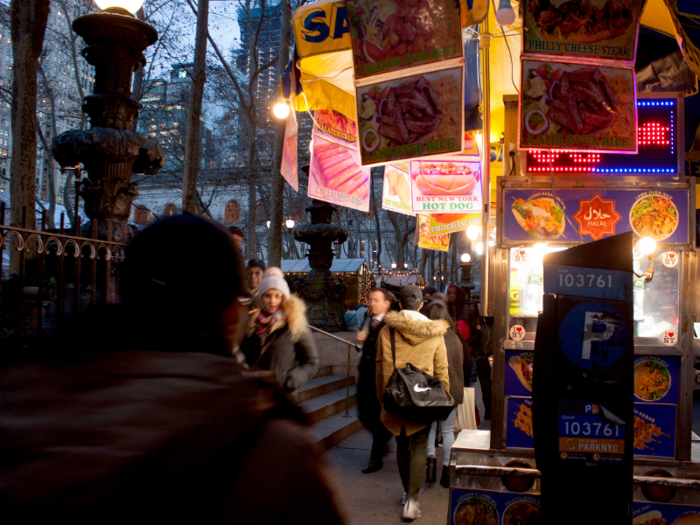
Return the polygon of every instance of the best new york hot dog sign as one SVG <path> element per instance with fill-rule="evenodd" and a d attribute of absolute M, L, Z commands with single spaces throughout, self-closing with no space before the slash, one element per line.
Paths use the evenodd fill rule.
<path fill-rule="evenodd" d="M 411 183 L 412 211 L 424 214 L 451 214 L 462 213 L 467 214 L 481 211 L 482 202 L 480 172 L 480 162 L 470 162 L 448 159 L 444 160 L 411 161 L 410 165 Z"/>

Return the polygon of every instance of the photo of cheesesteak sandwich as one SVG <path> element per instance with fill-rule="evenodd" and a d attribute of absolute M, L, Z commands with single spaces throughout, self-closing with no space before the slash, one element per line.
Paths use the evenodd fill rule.
<path fill-rule="evenodd" d="M 543 39 L 562 40 L 579 43 L 592 43 L 610 39 L 624 34 L 633 27 L 642 0 L 527 0 L 527 14 L 533 22 L 535 30 Z"/>

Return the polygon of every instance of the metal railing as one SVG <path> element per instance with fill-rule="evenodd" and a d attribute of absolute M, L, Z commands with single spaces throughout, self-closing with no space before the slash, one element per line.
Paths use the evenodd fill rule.
<path fill-rule="evenodd" d="M 76 215 L 71 228 L 65 228 L 65 214 L 61 214 L 59 229 L 48 230 L 46 226 L 46 212 L 42 212 L 39 228 L 35 230 L 27 228 L 27 213 L 36 213 L 23 205 L 21 227 L 4 225 L 5 203 L 0 203 L 0 262 L 6 249 L 12 251 L 16 258 L 5 281 L 0 279 L 0 318 L 5 323 L 13 317 L 12 325 L 23 345 L 27 344 L 30 333 L 40 334 L 45 331 L 45 310 L 50 311 L 53 328 L 58 330 L 63 326 L 66 310 L 75 313 L 90 305 L 116 302 L 116 282 L 118 269 L 125 256 L 126 243 L 115 242 L 112 223 L 106 223 L 107 239 L 98 239 L 98 224 L 93 222 L 90 236 L 83 236 L 80 216 Z M 126 239 L 126 224 L 121 228 L 121 239 Z M 6 287 L 11 282 L 14 288 L 3 290 L 3 281 Z"/>
<path fill-rule="evenodd" d="M 344 417 L 350 417 L 349 411 L 350 383 L 350 376 L 351 360 L 352 346 L 359 350 L 362 349 L 356 344 L 348 340 L 343 339 L 325 331 L 317 328 L 313 326 L 309 326 L 310 329 L 318 333 L 320 333 L 333 339 L 348 345 L 347 364 L 346 387 L 345 412 Z"/>

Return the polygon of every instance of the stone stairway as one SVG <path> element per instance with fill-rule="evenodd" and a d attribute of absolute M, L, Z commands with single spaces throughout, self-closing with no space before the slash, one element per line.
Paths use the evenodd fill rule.
<path fill-rule="evenodd" d="M 314 440 L 319 449 L 324 451 L 332 447 L 363 427 L 358 417 L 357 406 L 357 389 L 355 375 L 351 375 L 349 380 L 350 388 L 350 396 L 347 401 L 348 407 L 346 407 L 346 387 L 348 383 L 348 377 L 339 375 L 333 375 L 333 366 L 321 366 L 315 377 L 300 389 L 301 406 L 310 424 Z M 346 408 L 349 409 L 349 416 L 346 416 Z"/>

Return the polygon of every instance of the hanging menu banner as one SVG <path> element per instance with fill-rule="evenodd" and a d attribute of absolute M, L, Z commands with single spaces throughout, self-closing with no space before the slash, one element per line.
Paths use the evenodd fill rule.
<path fill-rule="evenodd" d="M 471 213 L 480 212 L 482 207 L 480 166 L 480 162 L 468 162 L 451 159 L 435 159 L 433 160 L 419 160 L 410 162 L 412 201 L 412 210 L 421 213 Z"/>
<path fill-rule="evenodd" d="M 636 90 L 634 69 L 628 68 L 616 68 L 593 65 L 523 60 L 520 99 L 520 147 L 524 149 L 550 149 L 585 150 L 591 152 L 637 153 Z"/>
<path fill-rule="evenodd" d="M 441 233 L 449 233 L 466 230 L 473 225 L 481 226 L 481 213 L 450 213 L 444 214 L 438 213 L 436 214 L 429 214 L 430 222 L 430 232 L 432 236 Z"/>
<path fill-rule="evenodd" d="M 313 149 L 309 175 L 308 190 L 308 196 L 330 203 L 366 212 L 369 212 L 370 170 L 361 168 L 359 164 L 357 149 L 342 146 L 323 137 L 316 128 L 313 139 Z"/>
<path fill-rule="evenodd" d="M 335 143 L 349 147 L 357 148 L 357 130 L 355 121 L 336 111 L 332 110 L 317 110 L 314 114 L 314 123 L 317 130 L 316 135 Z"/>
<path fill-rule="evenodd" d="M 459 4 L 453 0 L 348 0 L 347 5 L 352 37 L 355 78 L 361 79 L 380 74 L 398 71 L 418 66 L 461 57 L 463 53 L 461 36 Z"/>
<path fill-rule="evenodd" d="M 387 210 L 409 215 L 416 215 L 411 210 L 411 197 L 410 178 L 407 166 L 403 164 L 393 164 L 385 166 L 383 189 L 382 207 Z"/>
<path fill-rule="evenodd" d="M 630 231 L 639 237 L 650 237 L 659 242 L 688 244 L 688 191 L 635 190 L 571 189 L 556 191 L 556 199 L 552 190 L 505 189 L 504 205 L 508 208 L 504 214 L 503 241 L 535 241 L 564 242 L 581 241 L 580 234 L 585 242 Z"/>
<path fill-rule="evenodd" d="M 393 162 L 405 159 L 463 152 L 463 66 L 417 75 L 380 82 L 356 89 L 356 97 L 361 159 L 363 166 Z"/>
<path fill-rule="evenodd" d="M 450 235 L 447 233 L 443 233 L 432 235 L 430 233 L 430 218 L 426 215 L 417 215 L 417 223 L 415 231 L 415 237 L 414 241 L 418 248 L 434 250 L 446 252 L 449 250 Z"/>
<path fill-rule="evenodd" d="M 643 0 L 526 0 L 521 4 L 524 12 L 523 53 L 543 55 L 562 55 L 610 61 L 634 62 L 639 25 Z"/>
<path fill-rule="evenodd" d="M 286 123 L 282 158 L 281 163 L 280 172 L 288 183 L 298 192 L 298 127 L 295 111 L 291 111 L 287 119 Z"/>

